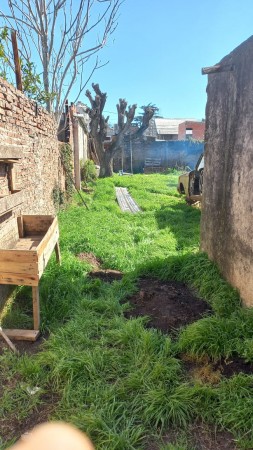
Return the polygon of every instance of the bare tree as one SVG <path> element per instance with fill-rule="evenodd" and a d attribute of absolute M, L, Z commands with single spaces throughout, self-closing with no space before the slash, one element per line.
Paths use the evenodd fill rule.
<path fill-rule="evenodd" d="M 117 16 L 122 0 L 117 0 L 6 0 L 6 8 L 0 9 L 1 26 L 16 30 L 19 41 L 20 54 L 23 61 L 34 61 L 37 66 L 37 73 L 41 73 L 45 95 L 46 108 L 49 112 L 54 111 L 59 118 L 65 102 L 74 84 L 78 82 L 77 99 L 94 73 L 101 65 L 97 54 L 106 44 L 109 37 L 114 31 L 117 25 Z"/>
<path fill-rule="evenodd" d="M 127 108 L 127 103 L 125 99 L 119 99 L 119 103 L 117 104 L 118 120 L 118 132 L 112 139 L 112 143 L 105 142 L 107 132 L 109 117 L 105 118 L 103 114 L 104 107 L 106 102 L 107 94 L 101 92 L 99 85 L 93 83 L 92 86 L 96 94 L 94 98 L 89 90 L 86 91 L 86 95 L 90 101 L 91 107 L 87 109 L 90 119 L 90 139 L 92 142 L 100 164 L 100 177 L 105 177 L 112 176 L 113 172 L 113 158 L 122 151 L 125 136 L 131 133 L 131 140 L 135 140 L 142 136 L 144 132 L 149 126 L 149 122 L 153 116 L 157 108 L 151 106 L 144 107 L 144 113 L 142 117 L 142 121 L 139 128 L 133 129 L 131 126 L 135 116 L 137 105 L 135 104 Z"/>

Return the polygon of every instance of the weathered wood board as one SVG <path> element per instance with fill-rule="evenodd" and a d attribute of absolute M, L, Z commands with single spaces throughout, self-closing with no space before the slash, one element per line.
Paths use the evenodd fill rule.
<path fill-rule="evenodd" d="M 4 214 L 12 209 L 17 206 L 23 203 L 26 195 L 26 190 L 21 190 L 21 191 L 13 193 L 12 195 L 8 195 L 2 198 L 0 198 L 0 214 Z"/>
<path fill-rule="evenodd" d="M 57 218 L 53 216 L 24 216 L 18 218 L 16 225 L 19 232 L 19 239 L 14 243 L 10 249 L 0 249 L 0 284 L 26 285 L 31 286 L 38 286 L 40 279 L 59 238 L 59 231 Z"/>

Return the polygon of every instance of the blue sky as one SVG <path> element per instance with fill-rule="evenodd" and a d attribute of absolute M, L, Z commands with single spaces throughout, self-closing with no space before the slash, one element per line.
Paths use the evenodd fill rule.
<path fill-rule="evenodd" d="M 129 104 L 136 103 L 140 106 L 150 102 L 156 104 L 164 117 L 190 117 L 201 119 L 205 117 L 206 92 L 207 77 L 201 75 L 201 68 L 215 64 L 253 33 L 253 0 L 183 0 L 179 2 L 175 0 L 126 0 L 121 8 L 118 27 L 111 40 L 100 54 L 101 59 L 110 61 L 108 65 L 97 71 L 92 80 L 99 83 L 102 90 L 107 92 L 108 100 L 104 110 L 110 112 L 110 122 L 116 121 L 116 104 L 120 96 L 126 99 Z M 86 101 L 84 95 L 80 100 Z"/>

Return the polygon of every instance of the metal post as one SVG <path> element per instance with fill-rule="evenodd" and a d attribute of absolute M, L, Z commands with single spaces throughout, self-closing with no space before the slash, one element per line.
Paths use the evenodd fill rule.
<path fill-rule="evenodd" d="M 131 134 L 130 136 L 130 158 L 131 172 L 133 175 L 133 167 L 132 152 L 132 145 Z"/>

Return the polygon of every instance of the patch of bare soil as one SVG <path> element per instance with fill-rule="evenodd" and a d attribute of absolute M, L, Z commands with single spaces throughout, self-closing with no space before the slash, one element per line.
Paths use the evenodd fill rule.
<path fill-rule="evenodd" d="M 59 398 L 59 396 L 51 391 L 49 386 L 47 392 L 43 392 L 40 397 L 41 403 L 32 410 L 27 417 L 21 419 L 17 417 L 17 411 L 13 407 L 13 411 L 9 412 L 7 416 L 0 419 L 0 441 L 3 440 L 7 442 L 14 439 L 18 439 L 25 433 L 30 431 L 35 426 L 48 420 L 55 409 Z M 13 342 L 20 354 L 26 353 L 30 355 L 38 353 L 41 349 L 42 344 L 48 339 L 49 334 L 43 334 L 35 342 L 23 341 L 13 341 Z M 0 374 L 0 403 L 5 390 L 11 390 L 16 388 L 18 384 L 22 382 L 22 378 L 19 374 L 15 374 L 15 377 L 1 373 Z M 0 354 L 2 354 L 6 348 L 10 348 L 1 339 L 0 344 Z"/>
<path fill-rule="evenodd" d="M 49 391 L 41 396 L 42 403 L 40 404 L 33 410 L 30 413 L 27 417 L 18 418 L 14 407 L 13 412 L 8 414 L 7 418 L 0 419 L 0 432 L 1 440 L 6 442 L 10 441 L 14 439 L 18 439 L 26 433 L 31 431 L 35 426 L 45 422 L 49 420 L 56 407 L 59 400 L 59 396 Z"/>
<path fill-rule="evenodd" d="M 203 424 L 193 426 L 191 430 L 190 429 L 191 440 L 193 443 L 193 448 L 197 450 L 237 450 L 232 434 L 226 431 L 216 431 L 215 429 Z"/>
<path fill-rule="evenodd" d="M 180 355 L 183 365 L 188 376 L 194 380 L 215 385 L 221 381 L 222 376 L 228 378 L 232 377 L 234 375 L 241 373 L 252 375 L 253 373 L 253 364 L 245 361 L 240 357 L 235 355 L 228 359 L 222 358 L 218 362 L 213 362 L 207 357 L 198 360 L 188 356 L 184 354 L 185 355 Z"/>
<path fill-rule="evenodd" d="M 77 258 L 82 261 L 84 261 L 88 263 L 94 267 L 95 268 L 99 268 L 101 264 L 101 262 L 93 253 L 89 252 L 82 252 L 77 255 Z"/>
<path fill-rule="evenodd" d="M 121 280 L 123 276 L 122 272 L 116 270 L 108 269 L 102 269 L 101 267 L 102 261 L 97 258 L 93 253 L 92 253 L 83 252 L 79 254 L 78 253 L 77 258 L 82 261 L 85 261 L 91 265 L 92 265 L 93 269 L 89 274 L 90 277 L 99 279 L 105 282 L 109 282 L 110 283 L 116 280 Z"/>
<path fill-rule="evenodd" d="M 190 427 L 187 434 L 187 440 L 189 447 L 195 450 L 238 450 L 233 439 L 232 434 L 226 431 L 218 431 L 213 427 L 200 423 L 202 424 L 195 424 Z M 172 430 L 163 437 L 163 445 L 169 444 L 176 445 L 177 442 L 180 442 L 181 431 Z M 161 448 L 161 444 L 150 441 L 145 448 L 145 450 L 158 450 Z"/>
<path fill-rule="evenodd" d="M 205 301 L 197 297 L 184 283 L 173 281 L 161 281 L 157 279 L 147 278 L 141 278 L 138 283 L 139 291 L 131 297 L 127 299 L 133 308 L 125 313 L 126 318 L 142 316 L 149 316 L 150 319 L 148 325 L 150 327 L 154 327 L 165 332 L 170 332 L 179 329 L 180 327 L 193 322 L 199 319 L 205 315 L 211 313 L 211 308 Z"/>
<path fill-rule="evenodd" d="M 121 280 L 123 276 L 122 272 L 116 270 L 106 269 L 97 269 L 89 273 L 89 276 L 92 278 L 97 278 L 105 282 L 109 282 L 110 283 L 116 280 Z"/>
<path fill-rule="evenodd" d="M 214 369 L 219 370 L 223 376 L 227 377 L 231 377 L 236 374 L 243 373 L 251 375 L 253 374 L 253 364 L 249 362 L 244 361 L 241 357 L 237 356 L 234 356 L 228 359 L 223 358 L 218 362 L 213 365 Z"/>

